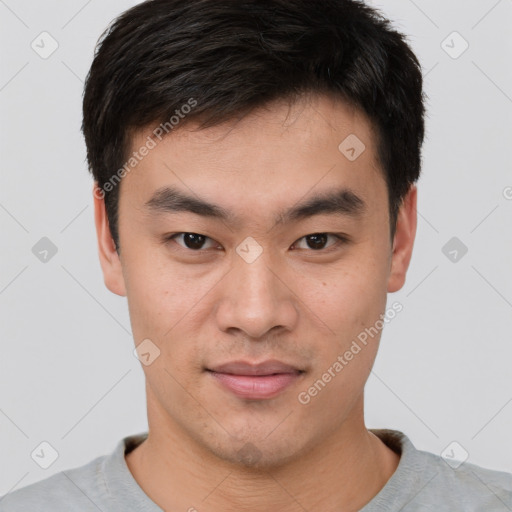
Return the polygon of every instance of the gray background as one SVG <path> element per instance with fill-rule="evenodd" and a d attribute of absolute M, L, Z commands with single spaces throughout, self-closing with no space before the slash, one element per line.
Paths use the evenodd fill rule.
<path fill-rule="evenodd" d="M 146 429 L 144 381 L 140 362 L 134 357 L 126 300 L 109 292 L 103 284 L 93 223 L 92 180 L 86 169 L 84 143 L 80 133 L 82 88 L 97 38 L 113 17 L 138 2 L 122 0 L 56 1 L 0 0 L 1 67 L 0 71 L 1 149 L 0 220 L 2 239 L 0 283 L 1 332 L 0 385 L 0 495 L 111 451 L 121 437 Z M 405 309 L 384 329 L 380 352 L 366 389 L 367 427 L 387 427 L 405 431 L 418 448 L 439 453 L 456 440 L 455 452 L 468 451 L 468 462 L 512 472 L 512 395 L 511 372 L 512 348 L 512 174 L 511 170 L 512 114 L 512 39 L 506 35 L 512 25 L 512 0 L 458 1 L 388 0 L 374 2 L 406 33 L 423 66 L 429 111 L 422 177 L 419 182 L 418 233 L 406 286 L 387 300 L 401 302 Z M 45 440 L 60 454 L 48 469 L 41 469 L 30 455 Z M 38 34 L 48 31 L 60 47 L 45 60 L 31 48 L 32 41 L 48 50 L 51 41 L 42 42 Z M 58 248 L 45 264 L 31 250 L 45 236 Z M 470 47 L 459 56 L 464 44 L 453 32 L 457 31 Z M 452 237 L 457 237 L 454 247 L 443 248 Z M 462 256 L 461 243 L 469 250 Z"/>

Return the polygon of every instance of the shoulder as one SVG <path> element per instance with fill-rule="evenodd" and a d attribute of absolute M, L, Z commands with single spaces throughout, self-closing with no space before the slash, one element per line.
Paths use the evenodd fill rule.
<path fill-rule="evenodd" d="M 429 452 L 418 450 L 418 456 L 423 458 L 431 480 L 428 485 L 432 487 L 432 492 L 439 494 L 447 507 L 460 507 L 463 511 L 471 512 L 508 510 L 512 511 L 512 474 L 482 467 L 472 463 L 464 462 L 459 465 L 447 462 L 443 457 Z"/>
<path fill-rule="evenodd" d="M 384 429 L 371 429 L 386 445 L 402 455 L 397 470 L 369 507 L 365 508 L 363 512 L 371 512 L 382 509 L 381 505 L 387 505 L 391 503 L 404 512 L 414 512 L 419 510 L 440 512 L 458 510 L 466 512 L 484 512 L 512 511 L 512 473 L 488 469 L 466 461 L 462 462 L 437 454 L 417 449 L 406 435 L 399 431 Z"/>
<path fill-rule="evenodd" d="M 81 466 L 62 471 L 44 479 L 21 488 L 0 497 L 0 512 L 27 512 L 48 510 L 54 512 L 70 512 L 77 511 L 84 512 L 93 511 L 97 512 L 99 507 L 95 504 L 104 500 L 107 493 L 102 477 L 101 466 L 107 456 L 100 456 Z"/>

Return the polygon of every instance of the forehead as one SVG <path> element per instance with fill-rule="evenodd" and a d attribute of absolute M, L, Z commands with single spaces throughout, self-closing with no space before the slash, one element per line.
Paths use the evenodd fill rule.
<path fill-rule="evenodd" d="M 376 156 L 375 136 L 371 125 L 364 115 L 343 103 L 322 96 L 297 102 L 291 106 L 284 102 L 275 102 L 252 112 L 241 119 L 202 129 L 192 121 L 172 131 L 160 140 L 153 135 L 158 123 L 138 132 L 133 136 L 130 154 L 137 153 L 145 146 L 153 146 L 124 178 L 120 202 L 136 204 L 140 212 L 158 212 L 158 196 L 162 199 L 166 186 L 186 197 L 199 200 L 196 206 L 200 209 L 206 202 L 211 206 L 219 206 L 229 217 L 248 220 L 267 215 L 274 220 L 293 204 L 306 204 L 308 197 L 325 196 L 332 190 L 346 190 L 349 194 L 337 194 L 344 204 L 339 208 L 354 206 L 357 201 L 353 196 L 359 197 L 365 205 L 376 205 L 386 199 L 385 181 Z"/>

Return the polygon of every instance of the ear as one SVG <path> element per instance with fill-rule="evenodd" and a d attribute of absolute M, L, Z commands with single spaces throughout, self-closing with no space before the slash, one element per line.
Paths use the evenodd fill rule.
<path fill-rule="evenodd" d="M 115 248 L 115 244 L 111 234 L 105 207 L 104 196 L 104 192 L 95 181 L 93 187 L 95 221 L 98 243 L 99 258 L 103 273 L 105 285 L 112 292 L 121 296 L 126 296 L 126 291 L 121 262 L 118 254 Z"/>
<path fill-rule="evenodd" d="M 411 259 L 417 224 L 417 186 L 411 185 L 409 191 L 405 197 L 399 211 L 397 218 L 397 224 L 393 244 L 390 275 L 388 281 L 388 292 L 395 292 L 401 289 L 405 283 L 406 273 Z"/>

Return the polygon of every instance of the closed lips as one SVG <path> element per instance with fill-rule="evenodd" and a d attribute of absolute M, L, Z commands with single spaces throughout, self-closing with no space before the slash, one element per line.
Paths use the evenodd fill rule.
<path fill-rule="evenodd" d="M 275 360 L 268 360 L 261 363 L 255 364 L 245 361 L 234 361 L 207 368 L 207 370 L 217 373 L 222 373 L 235 375 L 256 376 L 260 376 L 278 374 L 296 374 L 303 373 L 303 370 L 289 364 Z"/>

